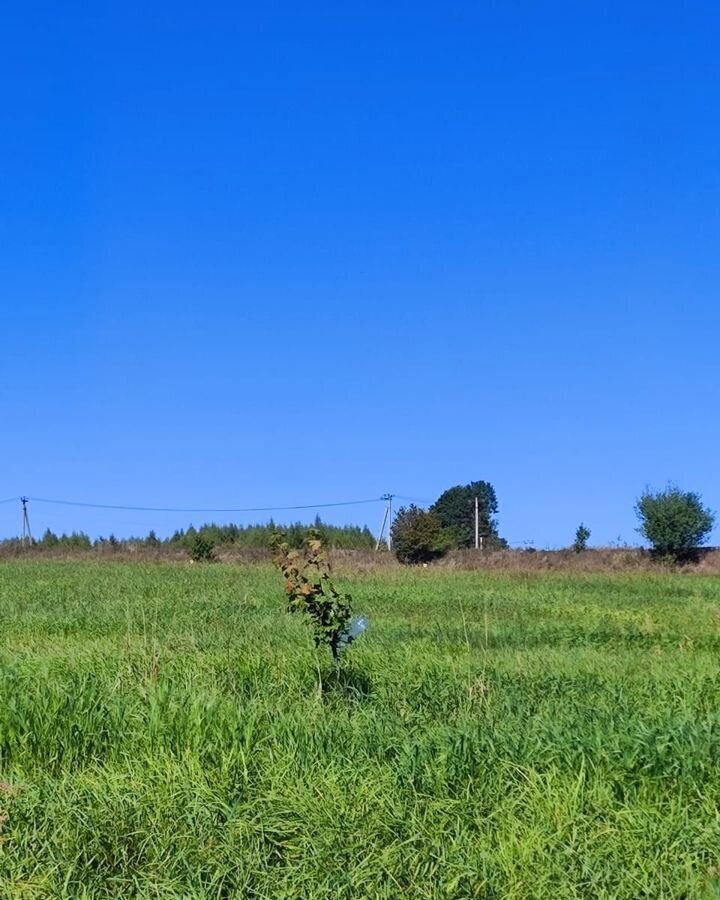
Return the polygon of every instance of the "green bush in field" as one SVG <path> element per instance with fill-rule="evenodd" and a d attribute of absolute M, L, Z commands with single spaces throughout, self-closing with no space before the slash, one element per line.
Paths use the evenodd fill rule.
<path fill-rule="evenodd" d="M 191 541 L 189 549 L 190 556 L 193 562 L 211 562 L 215 560 L 214 546 L 213 542 L 201 534 L 195 534 Z"/>
<path fill-rule="evenodd" d="M 714 514 L 702 504 L 700 496 L 694 492 L 686 492 L 673 485 L 669 485 L 665 490 L 654 492 L 647 490 L 640 496 L 635 509 L 640 522 L 639 533 L 650 542 L 656 554 L 676 561 L 691 557 L 707 539 L 714 525 Z"/>
<path fill-rule="evenodd" d="M 281 534 L 277 533 L 272 538 L 273 560 L 284 576 L 289 612 L 305 611 L 311 619 L 316 647 L 324 644 L 330 647 L 334 659 L 338 661 L 343 635 L 347 632 L 350 621 L 352 597 L 348 594 L 342 594 L 336 590 L 330 578 L 330 568 L 323 551 L 322 542 L 317 531 L 312 528 L 303 544 L 303 551 L 291 550 Z"/>
<path fill-rule="evenodd" d="M 391 531 L 392 541 L 398 560 L 403 563 L 412 564 L 429 562 L 442 556 L 452 546 L 452 540 L 447 530 L 443 528 L 440 518 L 433 511 L 426 511 L 414 505 L 399 508 L 393 522 Z"/>

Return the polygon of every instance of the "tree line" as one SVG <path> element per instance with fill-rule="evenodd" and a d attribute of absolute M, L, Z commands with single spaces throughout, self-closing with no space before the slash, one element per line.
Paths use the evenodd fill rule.
<path fill-rule="evenodd" d="M 325 523 L 318 516 L 311 525 L 297 522 L 286 526 L 277 525 L 272 519 L 265 524 L 242 525 L 209 523 L 177 530 L 167 538 L 160 538 L 153 529 L 147 535 L 119 538 L 112 534 L 94 539 L 82 531 L 58 534 L 48 528 L 39 539 L 32 540 L 32 546 L 40 550 L 115 550 L 144 548 L 155 549 L 183 550 L 192 553 L 201 543 L 212 548 L 234 547 L 242 549 L 271 550 L 272 536 L 279 530 L 284 532 L 292 546 L 301 546 L 313 529 L 319 533 L 324 546 L 335 549 L 365 550 L 375 548 L 375 538 L 367 527 L 352 525 L 337 526 Z"/>

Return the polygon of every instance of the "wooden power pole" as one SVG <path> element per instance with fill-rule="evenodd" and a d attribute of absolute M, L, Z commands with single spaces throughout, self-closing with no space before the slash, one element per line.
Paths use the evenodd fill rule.
<path fill-rule="evenodd" d="M 22 509 L 22 536 L 21 541 L 23 547 L 32 542 L 32 539 L 27 505 L 28 503 L 28 498 L 24 496 L 20 498 Z"/>
<path fill-rule="evenodd" d="M 480 547 L 479 536 L 479 499 L 476 495 L 474 503 L 474 511 L 475 519 L 474 517 L 475 529 L 475 548 L 477 551 Z"/>
<path fill-rule="evenodd" d="M 376 543 L 376 550 L 379 549 L 387 524 L 386 541 L 388 551 L 391 551 L 392 547 L 391 526 L 392 528 L 392 499 L 394 495 L 389 493 L 382 495 L 382 499 L 386 502 L 383 519 Z"/>

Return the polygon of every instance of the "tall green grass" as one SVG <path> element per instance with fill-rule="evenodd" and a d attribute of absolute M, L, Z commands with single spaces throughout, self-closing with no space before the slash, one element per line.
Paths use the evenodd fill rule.
<path fill-rule="evenodd" d="M 371 631 L 349 652 L 347 667 L 337 676 L 324 655 L 316 653 L 302 618 L 285 615 L 278 576 L 267 567 L 31 563 L 3 564 L 0 578 L 0 896 L 11 898 L 364 898 L 641 898 L 720 897 L 720 580 L 670 575 L 516 575 L 421 570 L 335 578 L 371 620 Z"/>

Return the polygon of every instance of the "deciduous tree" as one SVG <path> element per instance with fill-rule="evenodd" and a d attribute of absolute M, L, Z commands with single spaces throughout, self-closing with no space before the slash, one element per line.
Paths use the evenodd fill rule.
<path fill-rule="evenodd" d="M 639 533 L 650 542 L 656 554 L 678 560 L 692 556 L 707 539 L 714 525 L 715 518 L 713 513 L 703 505 L 699 494 L 680 490 L 676 485 L 669 485 L 665 490 L 654 492 L 646 490 L 639 499 L 635 509 L 640 522 Z"/>

